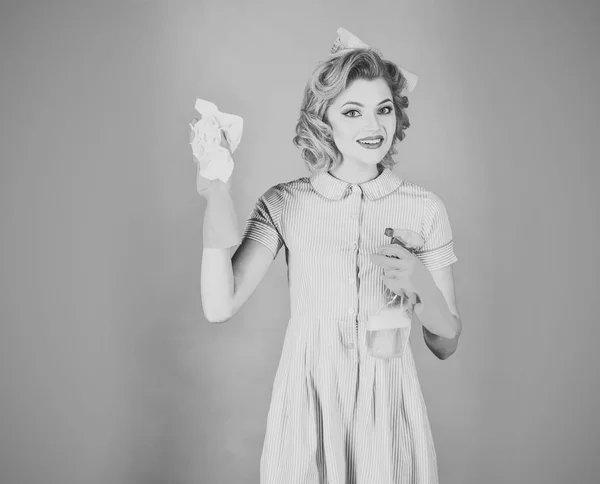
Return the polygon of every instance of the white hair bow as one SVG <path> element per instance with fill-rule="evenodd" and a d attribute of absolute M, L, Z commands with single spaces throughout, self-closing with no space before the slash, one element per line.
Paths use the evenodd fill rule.
<path fill-rule="evenodd" d="M 382 56 L 381 51 L 367 44 L 359 38 L 344 28 L 341 27 L 337 29 L 338 36 L 331 47 L 330 54 L 333 57 L 341 51 L 346 50 L 360 48 L 364 48 L 372 50 Z M 406 89 L 411 92 L 414 90 L 419 79 L 417 75 L 407 70 L 400 66 L 398 66 L 400 70 L 407 82 Z"/>

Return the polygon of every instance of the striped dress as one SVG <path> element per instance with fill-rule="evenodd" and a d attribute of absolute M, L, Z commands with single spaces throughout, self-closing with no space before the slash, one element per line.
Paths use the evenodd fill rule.
<path fill-rule="evenodd" d="M 430 271 L 456 262 L 450 224 L 443 201 L 430 191 L 400 178 L 389 169 L 385 169 L 375 179 L 359 184 L 346 183 L 324 172 L 273 186 L 259 198 L 247 220 L 243 237 L 258 241 L 269 248 L 275 258 L 281 248 L 285 247 L 291 310 L 282 351 L 273 386 L 260 465 L 260 484 L 438 484 L 436 454 L 426 408 L 409 343 L 403 357 L 386 360 L 370 357 L 365 347 L 365 322 L 386 300 L 381 268 L 370 261 L 369 255 L 391 240 L 384 233 L 385 228 L 407 228 L 419 233 L 427 243 L 416 254 Z"/>

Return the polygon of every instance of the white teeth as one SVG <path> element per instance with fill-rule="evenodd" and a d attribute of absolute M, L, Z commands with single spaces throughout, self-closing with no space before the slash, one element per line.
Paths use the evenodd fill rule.
<path fill-rule="evenodd" d="M 365 141 L 359 140 L 360 143 L 371 144 L 377 144 L 381 142 L 382 141 L 381 139 L 379 140 L 374 141 L 376 140 Z"/>

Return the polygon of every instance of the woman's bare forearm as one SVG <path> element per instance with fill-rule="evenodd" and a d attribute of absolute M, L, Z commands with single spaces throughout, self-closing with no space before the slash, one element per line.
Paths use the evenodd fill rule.
<path fill-rule="evenodd" d="M 201 295 L 204 314 L 207 320 L 214 323 L 219 323 L 224 322 L 231 317 L 234 287 L 234 281 L 230 251 L 230 248 L 204 248 L 202 255 L 201 282 Z"/>
<path fill-rule="evenodd" d="M 452 355 L 456 350 L 460 334 L 462 330 L 462 322 L 456 309 L 452 310 L 451 309 L 443 294 L 436 284 L 432 283 L 428 290 L 423 293 L 427 295 L 426 300 L 421 300 L 415 305 L 414 312 L 423 326 L 423 332 L 425 341 L 430 350 L 439 358 L 443 360 Z"/>
<path fill-rule="evenodd" d="M 457 335 L 459 323 L 450 310 L 449 306 L 443 294 L 432 278 L 423 291 L 423 296 L 419 298 L 419 302 L 415 305 L 414 310 L 422 324 L 431 333 L 448 339 L 452 339 Z"/>
<path fill-rule="evenodd" d="M 428 347 L 439 359 L 444 360 L 450 357 L 456 351 L 460 335 L 462 328 L 462 324 L 459 318 L 453 317 L 456 319 L 459 328 L 455 337 L 451 339 L 440 336 L 431 332 L 423 325 L 423 333 L 425 342 Z"/>

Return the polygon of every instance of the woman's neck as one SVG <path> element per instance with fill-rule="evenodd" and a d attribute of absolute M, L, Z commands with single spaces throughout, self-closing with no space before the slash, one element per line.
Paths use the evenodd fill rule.
<path fill-rule="evenodd" d="M 363 169 L 358 169 L 355 167 L 350 167 L 343 164 L 334 169 L 329 171 L 328 173 L 338 179 L 347 183 L 356 184 L 366 183 L 378 177 L 383 172 L 384 168 L 377 165 L 368 166 Z"/>

